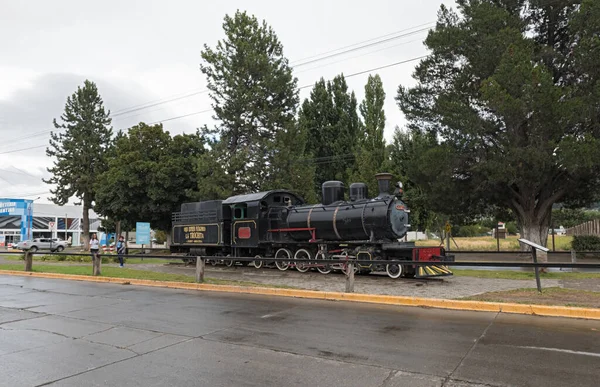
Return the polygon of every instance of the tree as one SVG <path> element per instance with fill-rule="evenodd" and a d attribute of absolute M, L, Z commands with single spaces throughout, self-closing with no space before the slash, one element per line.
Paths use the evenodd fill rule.
<path fill-rule="evenodd" d="M 114 150 L 108 161 L 108 169 L 98 177 L 96 210 L 103 215 L 133 226 L 138 221 L 148 221 L 154 229 L 170 230 L 172 212 L 177 211 L 180 204 L 195 197 L 195 190 L 198 185 L 196 166 L 198 158 L 204 153 L 203 141 L 199 133 L 178 135 L 173 137 L 168 132 L 163 130 L 162 124 L 150 125 L 141 123 L 131 128 L 127 133 L 119 133 L 115 141 Z"/>
<path fill-rule="evenodd" d="M 217 43 L 216 48 L 212 49 L 205 45 L 201 55 L 204 61 L 200 66 L 202 72 L 206 75 L 216 119 L 219 123 L 216 131 L 206 133 L 213 136 L 212 159 L 202 159 L 199 168 L 202 177 L 215 176 L 228 184 L 222 189 L 212 189 L 211 196 L 218 194 L 237 194 L 257 191 L 272 185 L 276 173 L 281 167 L 277 145 L 282 142 L 281 137 L 295 130 L 295 116 L 298 102 L 297 79 L 292 76 L 292 70 L 283 54 L 283 47 L 273 30 L 264 21 L 260 24 L 256 17 L 237 11 L 234 16 L 225 16 L 223 27 L 226 37 Z"/>
<path fill-rule="evenodd" d="M 314 186 L 316 196 L 321 197 L 320 188 L 322 183 L 328 180 L 338 180 L 348 183 L 350 171 L 354 171 L 356 163 L 354 153 L 357 134 L 362 124 L 357 114 L 357 102 L 354 92 L 349 92 L 344 76 L 339 74 L 331 81 L 325 82 L 324 78 L 315 83 L 309 99 L 304 101 L 300 110 L 298 119 L 299 127 L 308 133 L 307 152 L 312 158 L 316 167 Z"/>
<path fill-rule="evenodd" d="M 47 169 L 53 176 L 44 183 L 57 186 L 49 191 L 53 194 L 51 199 L 55 204 L 64 205 L 74 196 L 80 199 L 83 204 L 83 213 L 82 230 L 85 249 L 89 248 L 89 210 L 93 208 L 96 192 L 95 183 L 98 175 L 106 169 L 106 154 L 110 148 L 112 132 L 110 112 L 105 110 L 102 99 L 95 84 L 87 79 L 83 86 L 78 87 L 76 92 L 67 98 L 64 113 L 60 116 L 61 124 L 54 118 L 53 123 L 57 131 L 51 131 L 50 145 L 46 150 L 47 156 L 56 158 L 52 167 Z"/>
<path fill-rule="evenodd" d="M 412 230 L 432 230 L 442 235 L 440 231 L 451 217 L 452 210 L 455 206 L 449 207 L 445 198 L 437 195 L 437 191 L 432 190 L 428 184 L 430 182 L 424 178 L 430 174 L 435 176 L 439 172 L 429 169 L 423 171 L 421 165 L 426 161 L 421 158 L 438 145 L 434 136 L 415 130 L 403 131 L 396 127 L 392 143 L 387 148 L 387 155 L 383 169 L 390 172 L 403 183 L 404 194 L 403 199 L 411 210 L 410 222 Z"/>
<path fill-rule="evenodd" d="M 356 171 L 352 174 L 353 180 L 367 183 L 370 192 L 374 193 L 378 192 L 375 174 L 383 172 L 382 168 L 385 160 L 385 155 L 386 147 L 384 137 L 385 119 L 385 113 L 383 108 L 385 100 L 385 94 L 381 78 L 377 75 L 373 76 L 369 75 L 367 83 L 365 86 L 365 97 L 359 108 L 361 114 L 363 119 L 364 127 L 362 131 L 358 131 L 358 135 L 356 139 Z"/>
<path fill-rule="evenodd" d="M 593 199 L 600 184 L 600 68 L 596 65 L 600 60 L 597 32 L 600 28 L 600 2 L 583 0 L 580 5 L 569 1 L 459 0 L 458 13 L 441 6 L 435 30 L 429 33 L 425 43 L 432 53 L 417 66 L 414 76 L 418 83 L 412 88 L 400 87 L 397 100 L 409 123 L 409 128 L 431 133 L 439 138 L 440 145 L 419 156 L 423 162 L 418 168 L 423 171 L 436 170 L 423 174 L 427 193 L 445 192 L 448 201 L 455 202 L 485 203 L 511 209 L 515 215 L 525 238 L 545 246 L 553 204 L 559 201 L 585 203 Z"/>

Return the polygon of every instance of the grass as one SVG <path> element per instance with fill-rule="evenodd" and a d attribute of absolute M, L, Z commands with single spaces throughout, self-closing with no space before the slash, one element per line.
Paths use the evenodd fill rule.
<path fill-rule="evenodd" d="M 180 262 L 182 260 L 174 258 L 170 259 L 150 258 L 126 258 L 126 264 L 152 264 L 176 262 Z M 34 255 L 33 260 L 41 262 L 51 262 L 74 263 L 79 264 L 83 261 L 59 261 L 56 255 Z M 0 258 L 11 261 L 22 261 L 24 256 L 20 255 L 2 255 Z M 108 255 L 104 254 L 100 256 L 104 258 L 108 257 L 110 261 L 113 257 L 115 259 L 118 257 L 115 255 Z M 73 258 L 81 258 L 78 256 L 70 256 Z"/>
<path fill-rule="evenodd" d="M 497 240 L 489 236 L 485 237 L 460 237 L 454 238 L 456 245 L 451 240 L 451 249 L 470 251 L 497 251 Z M 510 236 L 505 239 L 500 239 L 500 251 L 519 251 L 520 247 L 518 241 L 519 237 L 515 236 Z M 555 236 L 555 247 L 556 251 L 569 251 L 571 247 L 572 236 Z M 423 240 L 415 242 L 419 246 L 435 246 L 440 244 L 440 239 L 432 239 L 430 240 Z M 552 250 L 552 237 L 549 235 L 547 246 Z"/>
<path fill-rule="evenodd" d="M 500 271 L 485 270 L 453 269 L 452 271 L 455 276 L 464 276 L 482 278 L 505 279 L 511 279 L 524 280 L 535 279 L 535 275 L 534 271 L 518 271 L 498 270 Z M 549 272 L 547 273 L 541 273 L 539 278 L 546 279 L 600 279 L 600 273 L 578 272 Z"/>
<path fill-rule="evenodd" d="M 179 274 L 161 273 L 157 272 L 124 268 L 102 266 L 102 277 L 151 280 L 160 281 L 170 281 L 191 283 L 195 282 L 195 278 L 191 276 Z M 53 273 L 92 276 L 92 266 L 82 266 L 34 265 L 32 271 L 42 273 Z M 255 286 L 275 288 L 293 288 L 293 287 L 282 285 L 275 285 L 263 284 L 246 281 L 225 280 L 205 277 L 205 283 L 223 285 L 248 286 Z M 24 264 L 0 264 L 0 270 L 5 270 L 24 271 Z"/>
<path fill-rule="evenodd" d="M 554 287 L 543 289 L 542 294 L 533 288 L 526 288 L 504 291 L 491 292 L 469 297 L 461 298 L 461 300 L 469 300 L 491 302 L 501 302 L 526 304 L 549 305 L 579 307 L 583 307 L 600 308 L 600 292 L 569 289 Z"/>

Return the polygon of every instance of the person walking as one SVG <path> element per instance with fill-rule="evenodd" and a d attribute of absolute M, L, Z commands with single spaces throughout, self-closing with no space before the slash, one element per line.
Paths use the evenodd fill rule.
<path fill-rule="evenodd" d="M 97 236 L 94 232 L 91 239 L 89 244 L 90 246 L 90 251 L 92 256 L 92 260 L 94 263 L 96 259 L 99 258 L 99 239 L 98 241 Z"/>
<path fill-rule="evenodd" d="M 126 249 L 124 238 L 123 236 L 120 236 L 116 246 L 120 267 L 123 268 L 124 266 L 124 259 L 123 255 L 125 254 L 125 247 Z"/>

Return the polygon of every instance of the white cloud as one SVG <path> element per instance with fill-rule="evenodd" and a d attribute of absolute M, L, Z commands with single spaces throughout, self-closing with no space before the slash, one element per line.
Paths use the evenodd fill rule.
<path fill-rule="evenodd" d="M 0 169 L 15 167 L 37 177 L 52 163 L 44 154 L 44 147 L 24 152 L 1 154 L 6 151 L 47 144 L 52 119 L 60 116 L 66 99 L 86 78 L 96 82 L 107 107 L 114 113 L 135 105 L 181 95 L 205 88 L 206 82 L 199 69 L 200 53 L 205 43 L 212 47 L 223 37 L 222 24 L 224 14 L 244 9 L 269 23 L 278 35 L 291 62 L 435 20 L 441 2 L 452 6 L 451 0 L 427 0 L 412 2 L 391 0 L 351 1 L 336 1 L 309 0 L 292 4 L 273 0 L 256 2 L 229 0 L 209 4 L 182 0 L 133 0 L 129 1 L 105 0 L 100 7 L 76 0 L 56 0 L 51 2 L 39 0 L 32 2 L 1 2 L 0 7 L 0 135 Z M 422 55 L 426 51 L 421 43 L 424 33 L 298 68 L 299 86 L 312 84 L 320 78 L 330 79 L 342 72 L 347 75 Z M 114 117 L 114 129 L 126 128 L 141 121 L 154 122 L 211 108 L 207 93 L 199 95 Z M 415 62 L 379 70 L 387 95 L 385 107 L 387 119 L 385 138 L 391 140 L 394 126 L 403 124 L 404 119 L 394 100 L 399 84 L 412 84 L 411 75 Z M 25 194 L 47 189 L 46 185 L 7 174 L 0 182 L 0 196 Z M 205 124 L 212 124 L 211 112 L 165 122 L 165 128 L 173 133 L 189 132 Z M 347 79 L 349 86 L 361 101 L 368 73 Z M 302 99 L 310 95 L 308 88 L 301 91 Z"/>

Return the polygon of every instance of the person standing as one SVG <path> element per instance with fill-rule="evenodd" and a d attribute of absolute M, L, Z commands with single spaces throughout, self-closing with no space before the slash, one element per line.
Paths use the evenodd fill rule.
<path fill-rule="evenodd" d="M 123 255 L 125 254 L 125 244 L 124 237 L 120 236 L 116 246 L 120 267 L 123 268 L 124 266 L 124 259 Z"/>
<path fill-rule="evenodd" d="M 94 263 L 96 259 L 99 258 L 99 239 L 98 241 L 97 236 L 94 232 L 90 241 L 90 251 L 92 256 L 92 260 Z"/>

